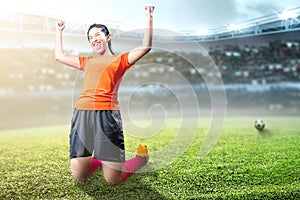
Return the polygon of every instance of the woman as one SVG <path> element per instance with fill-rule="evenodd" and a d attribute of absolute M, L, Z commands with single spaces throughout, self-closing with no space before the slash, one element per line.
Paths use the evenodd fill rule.
<path fill-rule="evenodd" d="M 76 103 L 72 119 L 72 124 L 70 134 L 70 149 L 71 169 L 74 179 L 81 180 L 88 177 L 101 165 L 106 181 L 111 184 L 116 184 L 126 180 L 129 176 L 140 168 L 147 164 L 148 160 L 147 148 L 140 146 L 137 150 L 137 156 L 125 162 L 124 140 L 120 113 L 117 94 L 121 79 L 125 72 L 141 58 L 151 50 L 152 42 L 153 25 L 152 15 L 155 7 L 151 5 L 145 5 L 146 17 L 146 27 L 142 45 L 128 52 L 120 54 L 114 55 L 111 49 L 111 37 L 106 26 L 99 24 L 95 24 L 91 25 L 87 33 L 88 40 L 93 50 L 97 52 L 98 56 L 81 57 L 77 57 L 64 54 L 62 43 L 62 35 L 65 25 L 62 21 L 57 22 L 55 57 L 57 61 L 80 70 L 84 70 L 85 76 L 83 89 Z M 94 157 L 91 156 L 94 152 Z"/>

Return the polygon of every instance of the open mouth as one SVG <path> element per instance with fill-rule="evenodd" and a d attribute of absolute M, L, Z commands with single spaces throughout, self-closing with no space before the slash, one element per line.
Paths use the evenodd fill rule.
<path fill-rule="evenodd" d="M 99 43 L 94 43 L 93 45 L 96 50 L 102 49 L 101 48 L 101 44 Z"/>

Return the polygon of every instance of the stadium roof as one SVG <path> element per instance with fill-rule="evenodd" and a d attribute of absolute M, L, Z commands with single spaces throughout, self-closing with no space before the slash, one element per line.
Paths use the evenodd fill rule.
<path fill-rule="evenodd" d="M 184 0 L 179 1 L 167 0 L 160 1 L 154 0 L 126 0 L 122 1 L 116 0 L 87 0 L 83 1 L 79 0 L 41 0 L 9 0 L 0 7 L 0 18 L 12 12 L 24 12 L 38 15 L 49 16 L 67 21 L 74 20 L 78 22 L 90 24 L 95 22 L 102 23 L 109 23 L 118 24 L 122 30 L 141 28 L 144 26 L 145 16 L 143 10 L 143 6 L 150 3 L 155 5 L 155 27 L 169 29 L 175 31 L 201 29 L 201 28 L 210 29 L 220 27 L 224 25 L 227 26 L 232 23 L 237 23 L 259 17 L 265 16 L 274 13 L 278 13 L 285 10 L 289 10 L 300 6 L 300 0 L 294 0 L 274 1 L 266 0 L 253 0 L 249 1 L 241 0 Z"/>
<path fill-rule="evenodd" d="M 278 33 L 283 32 L 296 31 L 300 30 L 300 6 L 292 9 L 284 11 L 285 12 L 271 14 L 249 20 L 239 23 L 219 27 L 200 32 L 197 29 L 191 30 L 173 31 L 165 29 L 155 29 L 155 39 L 163 41 L 182 41 L 189 40 L 204 41 L 213 41 L 258 35 Z M 55 23 L 58 19 L 49 15 L 35 15 L 27 13 L 15 13 L 12 18 L 4 22 L 6 25 L 0 27 L 1 30 L 10 29 L 17 29 L 17 31 L 41 31 L 41 33 L 52 32 L 55 30 Z M 114 21 L 107 21 L 108 26 L 110 27 L 116 37 L 120 36 L 135 39 L 140 39 L 143 33 L 143 29 L 133 29 L 130 31 L 124 30 L 124 24 Z M 68 21 L 68 25 L 67 28 L 68 34 L 75 35 L 81 35 L 85 33 L 89 24 L 75 21 Z M 0 18 L 0 23 L 3 23 L 3 19 Z"/>

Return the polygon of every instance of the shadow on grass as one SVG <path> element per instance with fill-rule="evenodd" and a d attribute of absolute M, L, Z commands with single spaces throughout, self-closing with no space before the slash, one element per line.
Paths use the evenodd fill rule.
<path fill-rule="evenodd" d="M 275 132 L 270 131 L 272 130 L 266 129 L 262 129 L 264 130 L 258 130 L 258 132 L 261 136 L 266 137 L 270 137 L 276 134 L 273 133 Z"/>
<path fill-rule="evenodd" d="M 97 170 L 90 179 L 85 180 L 76 182 L 76 186 L 86 194 L 93 199 L 134 199 L 138 200 L 139 199 L 158 199 L 163 200 L 168 199 L 159 193 L 149 185 L 148 186 L 144 179 L 150 180 L 155 180 L 157 176 L 156 172 L 138 173 L 134 174 L 129 177 L 126 181 L 116 185 L 111 185 L 107 184 L 104 178 L 101 170 Z"/>

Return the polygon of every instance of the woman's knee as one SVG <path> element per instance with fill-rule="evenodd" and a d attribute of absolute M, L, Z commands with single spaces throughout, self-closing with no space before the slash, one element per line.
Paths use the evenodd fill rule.
<path fill-rule="evenodd" d="M 87 158 L 77 158 L 71 159 L 71 169 L 72 175 L 75 180 L 82 180 L 86 179 L 89 175 L 90 169 L 90 157 L 85 157 Z"/>
<path fill-rule="evenodd" d="M 79 180 L 77 181 L 84 180 L 88 177 L 86 175 L 82 174 L 79 173 L 75 171 L 76 172 L 72 171 L 72 175 L 74 180 Z"/>
<path fill-rule="evenodd" d="M 108 184 L 117 184 L 121 182 L 122 182 L 122 167 L 120 163 L 114 163 L 104 162 L 103 166 L 102 166 L 104 177 L 105 179 Z"/>
<path fill-rule="evenodd" d="M 113 185 L 117 184 L 122 182 L 122 176 L 121 175 L 113 176 L 109 175 L 111 176 L 105 176 L 105 179 L 108 184 Z"/>

